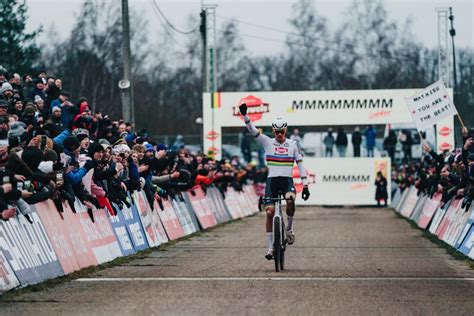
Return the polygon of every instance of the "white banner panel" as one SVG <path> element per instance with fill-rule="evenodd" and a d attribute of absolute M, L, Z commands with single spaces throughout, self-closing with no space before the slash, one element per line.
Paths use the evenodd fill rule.
<path fill-rule="evenodd" d="M 301 182 L 299 178 L 294 178 L 295 186 L 298 192 L 297 205 L 376 205 L 375 195 L 376 191 L 375 182 L 377 172 L 380 170 L 387 180 L 387 192 L 390 197 L 391 187 L 390 174 L 391 166 L 389 158 L 314 158 L 304 157 L 304 164 L 309 176 L 309 188 L 311 195 L 307 202 L 301 199 Z"/>
<path fill-rule="evenodd" d="M 214 93 L 212 99 L 210 93 L 203 93 L 203 126 L 204 152 L 212 151 L 217 152 L 217 158 L 221 158 L 222 136 L 222 127 L 244 127 L 244 122 L 238 112 L 238 106 L 242 103 L 247 103 L 249 117 L 257 127 L 270 127 L 273 119 L 282 115 L 287 121 L 290 127 L 295 126 L 328 126 L 414 123 L 404 97 L 418 93 L 423 89 L 387 89 L 385 90 L 344 90 L 322 91 L 278 91 L 256 92 L 232 92 Z M 448 93 L 452 95 L 452 89 L 447 89 Z"/>

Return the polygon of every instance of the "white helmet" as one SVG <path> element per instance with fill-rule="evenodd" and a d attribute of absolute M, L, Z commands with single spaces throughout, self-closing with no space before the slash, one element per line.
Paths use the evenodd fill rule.
<path fill-rule="evenodd" d="M 272 123 L 272 128 L 275 130 L 283 130 L 287 128 L 287 123 L 285 119 L 281 117 L 277 117 Z"/>

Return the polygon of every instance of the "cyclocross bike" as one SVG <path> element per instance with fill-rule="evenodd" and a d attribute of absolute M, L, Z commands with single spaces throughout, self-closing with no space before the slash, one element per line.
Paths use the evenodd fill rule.
<path fill-rule="evenodd" d="M 279 191 L 277 198 L 265 198 L 265 200 L 275 201 L 275 213 L 273 219 L 273 252 L 275 264 L 276 273 L 284 269 L 285 249 L 286 251 L 287 240 L 285 234 L 285 224 L 281 209 L 283 199 L 286 200 Z"/>

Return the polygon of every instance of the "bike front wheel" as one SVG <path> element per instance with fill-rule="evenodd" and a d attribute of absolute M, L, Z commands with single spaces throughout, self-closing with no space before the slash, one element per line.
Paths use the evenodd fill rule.
<path fill-rule="evenodd" d="M 281 225 L 280 220 L 282 220 L 278 217 L 274 217 L 274 223 L 273 230 L 274 228 L 273 237 L 273 244 L 274 254 L 275 268 L 276 272 L 280 272 L 281 260 L 282 253 L 281 242 Z"/>

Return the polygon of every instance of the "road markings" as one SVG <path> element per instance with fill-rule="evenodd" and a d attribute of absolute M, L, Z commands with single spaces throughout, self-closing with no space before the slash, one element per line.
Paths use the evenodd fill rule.
<path fill-rule="evenodd" d="M 175 281 L 474 281 L 474 278 L 452 277 L 121 277 L 119 278 L 81 278 L 74 280 L 77 282 L 113 282 L 156 281 L 162 282 Z"/>

